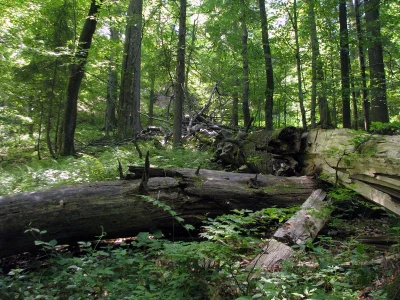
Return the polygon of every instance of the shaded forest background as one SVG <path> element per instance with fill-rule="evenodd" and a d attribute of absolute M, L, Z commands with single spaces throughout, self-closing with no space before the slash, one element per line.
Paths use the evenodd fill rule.
<path fill-rule="evenodd" d="M 182 117 L 194 117 L 203 107 L 206 114 L 218 123 L 245 126 L 250 122 L 257 127 L 275 128 L 292 125 L 302 127 L 343 127 L 368 130 L 371 122 L 399 122 L 399 18 L 400 4 L 392 1 L 311 1 L 218 1 L 214 0 L 194 1 L 141 1 L 95 1 L 66 0 L 62 1 L 25 1 L 1 4 L 0 17 L 1 26 L 0 47 L 1 58 L 0 93 L 2 156 L 7 156 L 8 148 L 6 140 L 18 132 L 29 135 L 53 156 L 75 154 L 75 127 L 85 122 L 90 122 L 118 140 L 133 139 L 141 129 L 151 125 L 161 125 L 168 131 L 175 133 L 174 145 L 180 144 Z"/>

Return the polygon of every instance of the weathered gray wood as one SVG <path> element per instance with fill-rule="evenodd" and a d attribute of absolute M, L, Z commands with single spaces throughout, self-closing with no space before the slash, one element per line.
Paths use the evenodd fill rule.
<path fill-rule="evenodd" d="M 259 266 L 265 269 L 269 270 L 277 264 L 294 255 L 295 251 L 289 246 L 295 244 L 305 244 L 307 239 L 314 239 L 326 223 L 329 217 L 329 213 L 325 209 L 327 204 L 324 200 L 326 197 L 326 193 L 320 189 L 314 191 L 301 207 L 299 211 L 276 231 L 272 238 L 264 248 L 261 254 L 260 254 L 250 263 L 249 268 L 253 268 L 255 266 Z"/>
<path fill-rule="evenodd" d="M 267 243 L 263 250 L 249 265 L 249 269 L 255 266 L 259 266 L 266 270 L 271 270 L 274 266 L 291 257 L 295 254 L 295 251 L 289 246 L 285 244 L 274 239 L 270 239 Z"/>
<path fill-rule="evenodd" d="M 93 239 L 101 233 L 101 225 L 107 233 L 107 238 L 126 237 L 134 236 L 139 232 L 159 228 L 167 235 L 178 232 L 182 227 L 169 213 L 146 200 L 139 195 L 140 179 L 85 184 L 55 188 L 48 190 L 0 197 L 0 257 L 34 249 L 34 238 L 23 232 L 30 227 L 47 230 L 47 234 L 41 238 L 46 241 L 55 239 L 61 244 Z M 257 188 L 251 188 L 249 184 L 254 178 L 254 174 L 238 174 L 218 171 L 200 170 L 198 176 L 195 169 L 176 169 L 177 177 L 151 177 L 151 168 L 147 188 L 147 196 L 167 204 L 189 224 L 200 226 L 205 218 L 218 216 L 234 209 L 259 209 L 272 206 L 285 207 L 302 203 L 317 185 L 316 181 L 308 177 L 282 178 L 269 175 L 259 175 L 257 179 Z"/>
<path fill-rule="evenodd" d="M 329 218 L 329 212 L 323 210 L 327 206 L 327 202 L 323 200 L 326 198 L 326 193 L 322 190 L 315 190 L 301 207 L 301 209 L 278 229 L 272 237 L 277 240 L 289 245 L 298 244 L 304 244 L 307 239 L 314 239 L 318 233 L 325 225 Z"/>
<path fill-rule="evenodd" d="M 307 138 L 307 146 L 305 158 L 305 163 L 308 167 L 304 174 L 310 174 L 314 172 L 322 172 L 328 176 L 323 176 L 324 180 L 344 186 L 355 191 L 366 198 L 400 215 L 400 136 L 375 135 L 363 134 L 364 142 L 358 144 L 352 141 L 354 137 L 354 132 L 347 129 L 326 130 L 322 129 L 317 129 L 309 132 Z"/>

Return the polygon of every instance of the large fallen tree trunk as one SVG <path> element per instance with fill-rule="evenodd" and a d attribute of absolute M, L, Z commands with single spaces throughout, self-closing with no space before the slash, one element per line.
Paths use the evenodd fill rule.
<path fill-rule="evenodd" d="M 305 154 L 305 163 L 308 167 L 304 174 L 310 174 L 315 172 L 324 174 L 323 179 L 334 184 L 342 185 L 379 204 L 399 215 L 400 215 L 400 136 L 377 135 L 373 135 L 365 133 L 359 133 L 345 129 L 328 130 L 318 129 L 308 133 L 307 140 L 307 146 Z"/>
<path fill-rule="evenodd" d="M 149 178 L 146 187 L 146 196 L 140 195 L 141 179 L 113 181 L 61 187 L 43 191 L 26 193 L 0 197 L 0 257 L 33 250 L 35 237 L 23 232 L 30 227 L 48 231 L 41 239 L 47 241 L 55 239 L 61 244 L 93 239 L 100 234 L 102 225 L 109 238 L 134 236 L 139 232 L 159 228 L 167 235 L 182 230 L 182 225 L 172 217 L 163 204 L 167 205 L 189 224 L 200 226 L 203 219 L 227 213 L 234 209 L 259 209 L 272 206 L 285 207 L 293 205 L 300 205 L 317 186 L 317 182 L 309 177 L 298 177 L 286 178 L 267 175 L 242 174 L 205 170 L 180 169 L 172 170 L 150 169 L 148 173 Z"/>
<path fill-rule="evenodd" d="M 248 134 L 239 133 L 236 138 L 220 134 L 217 149 L 215 153 L 216 160 L 230 169 L 248 170 L 252 172 L 260 172 L 264 174 L 270 174 L 292 176 L 299 174 L 309 175 L 323 173 L 321 179 L 340 186 L 344 186 L 400 215 L 400 135 L 395 136 L 371 134 L 344 129 L 315 129 L 305 133 L 301 128 L 289 127 L 274 131 L 259 131 Z"/>

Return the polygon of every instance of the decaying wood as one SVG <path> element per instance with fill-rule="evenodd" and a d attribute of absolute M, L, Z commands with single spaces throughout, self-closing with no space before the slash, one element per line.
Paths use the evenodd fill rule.
<path fill-rule="evenodd" d="M 250 264 L 248 268 L 251 269 L 255 266 L 259 266 L 266 270 L 272 270 L 274 266 L 291 257 L 295 254 L 295 251 L 289 246 L 285 244 L 274 239 L 270 239 L 267 244 L 263 249 L 262 253 L 255 258 Z"/>
<path fill-rule="evenodd" d="M 277 240 L 283 242 L 289 245 L 300 244 L 304 244 L 307 239 L 314 239 L 318 233 L 325 225 L 329 218 L 329 211 L 325 209 L 327 205 L 327 202 L 323 200 L 326 198 L 326 193 L 322 190 L 315 190 L 296 214 L 287 221 L 277 230 L 273 236 Z"/>
<path fill-rule="evenodd" d="M 254 174 L 241 174 L 200 169 L 197 176 L 195 169 L 178 169 L 172 170 L 148 169 L 147 196 L 158 201 L 150 200 L 140 195 L 139 190 L 143 175 L 143 168 L 131 168 L 136 170 L 139 179 L 102 182 L 61 187 L 48 190 L 0 197 L 0 257 L 32 250 L 37 239 L 24 232 L 27 228 L 37 228 L 48 232 L 40 239 L 47 241 L 55 239 L 61 244 L 87 240 L 92 240 L 101 233 L 101 226 L 103 226 L 107 238 L 127 237 L 134 236 L 139 232 L 160 229 L 169 237 L 173 232 L 178 233 L 183 227 L 166 211 L 158 206 L 157 201 L 168 205 L 187 223 L 199 227 L 204 219 L 227 213 L 234 209 L 250 209 L 257 210 L 272 206 L 284 207 L 301 204 L 317 186 L 317 182 L 309 177 L 283 178 L 270 175 L 257 175 L 257 188 L 248 187 L 250 180 L 254 178 Z"/>
<path fill-rule="evenodd" d="M 358 134 L 346 129 L 327 130 L 317 129 L 308 133 L 307 140 L 307 146 L 305 154 L 305 163 L 308 167 L 304 174 L 310 174 L 314 172 L 320 172 L 324 173 L 323 179 L 332 183 L 342 185 L 352 190 L 399 215 L 400 215 L 400 136 Z"/>
<path fill-rule="evenodd" d="M 277 264 L 294 255 L 294 250 L 289 246 L 296 244 L 304 244 L 309 239 L 313 240 L 321 229 L 325 226 L 329 218 L 329 214 L 326 209 L 327 205 L 325 192 L 319 189 L 314 191 L 301 207 L 301 209 L 278 229 L 260 254 L 254 259 L 250 265 L 250 269 L 257 265 L 265 269 L 270 270 Z"/>
<path fill-rule="evenodd" d="M 263 130 L 249 133 L 239 132 L 236 136 L 228 135 L 224 132 L 220 132 L 217 138 L 217 148 L 215 152 L 216 161 L 232 169 L 244 168 L 245 165 L 251 172 L 276 175 L 281 176 L 296 176 L 300 171 L 300 165 L 298 159 L 303 150 L 302 143 L 303 129 L 292 127 L 287 127 L 278 130 L 272 131 Z"/>

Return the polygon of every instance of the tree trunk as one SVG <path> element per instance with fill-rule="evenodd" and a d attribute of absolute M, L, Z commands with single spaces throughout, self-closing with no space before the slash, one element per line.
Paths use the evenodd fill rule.
<path fill-rule="evenodd" d="M 311 111 L 311 122 L 312 128 L 316 128 L 316 119 L 315 115 L 316 105 L 317 97 L 318 101 L 321 128 L 327 128 L 331 125 L 329 108 L 327 100 L 325 94 L 325 86 L 324 79 L 323 66 L 320 55 L 316 24 L 315 17 L 314 4 L 314 0 L 307 0 L 308 4 L 308 14 L 310 25 L 310 35 L 312 51 L 312 88 Z"/>
<path fill-rule="evenodd" d="M 354 85 L 354 76 L 351 76 L 351 77 L 352 103 L 353 108 L 352 113 L 353 113 L 352 122 L 352 129 L 357 130 L 359 129 L 358 121 L 359 123 L 358 116 L 358 110 L 357 99 L 359 95 L 359 91 L 357 90 L 356 89 Z"/>
<path fill-rule="evenodd" d="M 351 121 L 350 98 L 350 70 L 349 47 L 349 42 L 347 22 L 347 13 L 346 0 L 340 0 L 339 7 L 340 36 L 340 50 L 341 72 L 342 98 L 343 128 L 351 128 Z"/>
<path fill-rule="evenodd" d="M 148 125 L 151 126 L 153 125 L 154 121 L 154 105 L 156 100 L 155 95 L 155 82 L 156 76 L 155 72 L 151 72 L 150 77 L 150 88 L 149 103 L 148 110 L 149 118 Z"/>
<path fill-rule="evenodd" d="M 109 67 L 107 87 L 107 95 L 106 99 L 107 103 L 105 123 L 105 128 L 106 136 L 109 136 L 110 132 L 112 132 L 117 128 L 116 110 L 118 95 L 118 77 L 116 68 L 115 63 L 114 54 L 109 59 Z M 117 43 L 119 39 L 119 35 L 117 30 L 113 24 L 110 29 L 110 40 L 115 43 Z"/>
<path fill-rule="evenodd" d="M 329 219 L 329 212 L 326 208 L 328 203 L 324 200 L 326 197 L 326 193 L 321 190 L 316 190 L 311 195 L 304 203 L 299 211 L 279 228 L 275 233 L 272 238 L 264 248 L 262 253 L 253 260 L 249 267 L 259 266 L 268 270 L 272 270 L 275 265 L 294 255 L 294 250 L 289 246 L 305 244 L 308 239 L 314 240 L 318 233 L 325 225 Z"/>
<path fill-rule="evenodd" d="M 308 132 L 307 141 L 307 145 L 305 160 L 307 167 L 305 174 L 324 172 L 323 179 L 336 185 L 341 185 L 353 190 L 368 199 L 400 215 L 400 136 L 374 135 L 370 135 L 366 133 L 357 137 L 349 131 L 345 129 L 327 130 L 319 129 Z M 353 142 L 359 140 L 363 142 Z"/>
<path fill-rule="evenodd" d="M 57 58 L 54 64 L 54 69 L 51 87 L 48 98 L 49 98 L 49 105 L 46 124 L 46 140 L 47 146 L 51 156 L 56 159 L 56 156 L 52 145 L 51 138 L 51 132 L 52 122 L 51 122 L 53 115 L 53 104 L 56 96 L 55 93 L 55 89 L 57 78 L 57 72 L 59 65 L 58 59 Z"/>
<path fill-rule="evenodd" d="M 239 122 L 239 98 L 238 93 L 239 81 L 240 80 L 236 79 L 233 84 L 233 89 L 234 89 L 232 97 L 232 113 L 230 125 L 237 127 Z"/>
<path fill-rule="evenodd" d="M 186 36 L 186 10 L 187 4 L 186 0 L 180 0 L 179 30 L 179 34 L 177 55 L 176 78 L 175 88 L 175 92 L 174 119 L 174 125 L 173 144 L 174 148 L 181 146 L 182 130 L 182 122 L 183 106 L 185 95 L 184 87 L 185 81 L 185 52 L 186 44 L 185 46 Z"/>
<path fill-rule="evenodd" d="M 242 107 L 244 122 L 244 127 L 248 126 L 250 122 L 249 94 L 249 88 L 250 90 L 249 81 L 249 70 L 248 47 L 248 31 L 246 21 L 246 11 L 247 7 L 245 1 L 241 0 L 241 17 L 242 39 L 242 69 L 243 73 L 242 84 L 243 89 L 242 92 Z"/>
<path fill-rule="evenodd" d="M 265 108 L 265 122 L 267 130 L 273 130 L 273 101 L 274 85 L 273 70 L 271 52 L 269 41 L 267 17 L 265 7 L 265 0 L 259 0 L 260 13 L 262 34 L 262 41 L 264 54 L 265 66 L 266 84 L 265 95 L 266 99 Z"/>
<path fill-rule="evenodd" d="M 355 13 L 358 48 L 359 65 L 361 74 L 362 98 L 362 105 L 364 124 L 364 129 L 369 132 L 370 120 L 370 116 L 369 109 L 370 105 L 368 99 L 367 83 L 366 68 L 365 59 L 363 38 L 363 34 L 361 28 L 361 13 L 359 4 L 359 0 L 354 0 Z"/>
<path fill-rule="evenodd" d="M 189 224 L 200 226 L 206 217 L 215 217 L 235 209 L 249 209 L 256 210 L 273 206 L 284 207 L 301 204 L 317 186 L 317 181 L 307 177 L 286 178 L 269 175 L 258 175 L 255 181 L 255 174 L 243 174 L 206 170 L 200 170 L 198 176 L 195 169 L 179 169 L 173 170 L 149 169 L 146 196 L 139 195 L 140 179 L 102 182 L 55 188 L 46 191 L 25 193 L 10 196 L 0 197 L 0 257 L 32 250 L 34 246 L 34 238 L 23 232 L 30 227 L 48 231 L 42 238 L 46 241 L 55 239 L 61 244 L 94 239 L 101 231 L 101 225 L 107 234 L 107 238 L 128 237 L 135 236 L 138 232 L 154 229 L 161 229 L 167 237 L 182 230 L 182 226 L 176 222 L 167 209 L 163 208 L 166 204 Z M 136 171 L 136 177 L 142 177 L 143 168 L 130 168 Z"/>
<path fill-rule="evenodd" d="M 386 95 L 386 84 L 382 42 L 380 30 L 380 25 L 379 12 L 380 0 L 365 0 L 365 13 L 366 27 L 370 37 L 368 51 L 370 75 L 370 85 L 371 107 L 370 115 L 372 122 L 381 122 L 385 123 L 389 122 L 389 116 Z"/>
<path fill-rule="evenodd" d="M 306 113 L 304 105 L 304 97 L 302 87 L 302 80 L 301 63 L 300 50 L 298 28 L 298 19 L 297 6 L 297 2 L 298 1 L 294 0 L 293 7 L 293 18 L 289 13 L 289 15 L 292 25 L 294 32 L 295 37 L 296 59 L 297 78 L 298 86 L 299 101 L 301 114 L 302 123 L 302 127 L 305 131 L 307 127 L 306 114 Z M 286 126 L 286 108 L 285 110 L 285 128 Z"/>
<path fill-rule="evenodd" d="M 133 29 L 133 37 L 135 41 L 133 49 L 134 54 L 136 57 L 134 61 L 133 94 L 133 106 L 134 110 L 132 114 L 133 114 L 133 119 L 134 137 L 136 137 L 136 134 L 142 130 L 140 118 L 140 110 L 141 88 L 141 63 L 142 31 L 142 18 L 143 4 L 143 0 L 135 0 L 134 10 L 134 14 L 137 21 L 137 25 Z"/>
<path fill-rule="evenodd" d="M 75 153 L 74 139 L 77 117 L 77 105 L 80 86 L 84 75 L 84 70 L 87 60 L 88 54 L 92 41 L 93 36 L 96 29 L 97 21 L 96 15 L 100 9 L 101 1 L 92 0 L 91 6 L 80 36 L 77 51 L 74 58 L 74 62 L 70 68 L 70 76 L 67 91 L 67 97 L 64 122 L 64 131 L 63 152 L 62 150 L 63 155 L 74 155 Z"/>
<path fill-rule="evenodd" d="M 189 89 L 189 82 L 188 84 L 190 70 L 191 68 L 193 54 L 195 50 L 195 47 L 197 36 L 196 37 L 198 23 L 197 25 L 198 19 L 198 15 L 197 17 L 193 22 L 191 33 L 191 41 L 188 49 L 186 67 L 184 83 L 184 92 L 186 101 L 187 109 L 190 115 L 195 109 L 194 108 L 194 104 L 191 97 L 190 98 Z"/>
<path fill-rule="evenodd" d="M 131 0 L 128 8 L 126 29 L 125 33 L 124 54 L 122 68 L 121 88 L 120 92 L 118 112 L 118 128 L 117 133 L 118 139 L 123 140 L 128 138 L 135 139 L 137 132 L 141 130 L 140 119 L 140 73 L 141 51 L 142 23 L 142 0 Z"/>

